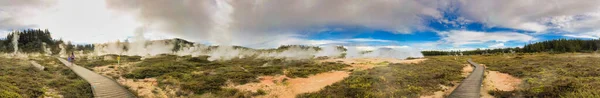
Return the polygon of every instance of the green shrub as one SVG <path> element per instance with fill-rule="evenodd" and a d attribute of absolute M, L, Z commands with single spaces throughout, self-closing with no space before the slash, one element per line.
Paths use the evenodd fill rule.
<path fill-rule="evenodd" d="M 253 93 L 222 88 L 227 81 L 235 84 L 244 84 L 252 82 L 258 82 L 257 76 L 268 75 L 282 75 L 285 69 L 289 72 L 284 74 L 293 77 L 304 77 L 315 74 L 335 70 L 339 70 L 350 65 L 338 63 L 318 63 L 311 60 L 296 60 L 274 59 L 259 59 L 251 57 L 217 61 L 208 61 L 206 56 L 195 57 L 187 56 L 161 55 L 151 58 L 147 58 L 136 64 L 131 71 L 127 71 L 122 77 L 140 79 L 147 78 L 158 78 L 160 88 L 168 86 L 175 87 L 180 87 L 183 91 L 177 94 L 188 96 L 188 97 L 205 94 L 214 94 L 213 97 L 234 97 L 239 96 L 248 97 L 253 95 Z M 195 94 L 191 95 L 184 92 L 192 92 Z"/>
<path fill-rule="evenodd" d="M 577 55 L 571 54 L 557 54 L 538 53 L 534 54 L 530 54 L 508 55 L 513 57 L 509 57 L 501 55 L 495 56 L 472 56 L 475 62 L 486 64 L 488 70 L 500 71 L 523 79 L 522 83 L 519 90 L 508 92 L 494 91 L 490 93 L 497 97 L 565 97 L 572 98 L 591 97 L 600 95 L 600 91 L 598 91 L 600 84 L 600 77 L 600 73 L 598 68 L 600 68 L 600 62 L 598 57 L 577 57 Z"/>
<path fill-rule="evenodd" d="M 8 59 L 0 57 L 0 74 L 3 76 L 0 76 L 0 98 L 8 98 L 23 97 L 27 98 L 36 97 L 42 97 L 45 91 L 44 88 L 54 89 L 60 94 L 68 98 L 91 98 L 92 96 L 91 90 L 89 84 L 75 74 L 68 68 L 65 66 L 59 65 L 61 66 L 50 65 L 57 62 L 55 58 L 49 57 L 40 57 L 33 59 L 48 69 L 44 71 L 39 71 L 30 66 L 30 64 L 26 61 L 18 59 Z M 16 94 L 17 96 L 13 96 Z"/>
<path fill-rule="evenodd" d="M 392 98 L 399 97 L 418 97 L 423 94 L 441 90 L 442 88 L 438 85 L 452 85 L 450 81 L 457 81 L 461 79 L 461 75 L 462 63 L 465 63 L 464 59 L 454 60 L 449 57 L 433 57 L 423 62 L 415 64 L 391 64 L 388 66 L 382 66 L 367 70 L 359 71 L 355 71 L 348 77 L 342 81 L 326 87 L 320 91 L 311 93 L 300 94 L 296 97 L 307 98 L 334 98 L 357 97 L 363 98 L 364 97 Z"/>

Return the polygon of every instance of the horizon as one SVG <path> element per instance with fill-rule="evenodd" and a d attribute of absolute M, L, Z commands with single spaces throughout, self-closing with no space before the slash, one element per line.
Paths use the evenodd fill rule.
<path fill-rule="evenodd" d="M 136 1 L 102 0 L 44 0 L 16 1 L 5 0 L 1 2 L 8 5 L 0 5 L 0 20 L 6 21 L 0 24 L 0 35 L 3 37 L 14 30 L 35 29 L 48 29 L 52 34 L 53 38 L 80 44 L 102 43 L 135 39 L 138 35 L 147 40 L 154 40 L 178 38 L 201 44 L 214 45 L 234 45 L 261 49 L 278 47 L 282 45 L 300 45 L 321 46 L 338 45 L 363 47 L 369 49 L 385 47 L 407 47 L 420 50 L 466 50 L 522 47 L 526 44 L 555 39 L 598 39 L 600 35 L 600 28 L 593 27 L 600 24 L 600 7 L 596 6 L 600 1 L 596 0 L 538 2 L 534 1 L 475 1 L 465 0 L 435 1 L 416 1 L 410 0 L 388 1 L 273 1 L 244 1 L 222 0 L 194 1 L 150 1 L 146 2 Z M 524 8 L 531 10 L 518 10 Z"/>

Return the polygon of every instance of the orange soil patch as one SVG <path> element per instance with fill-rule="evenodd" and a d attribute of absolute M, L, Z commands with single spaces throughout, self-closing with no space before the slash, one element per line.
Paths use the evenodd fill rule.
<path fill-rule="evenodd" d="M 505 73 L 503 73 L 496 71 L 489 71 L 485 74 L 487 74 L 484 80 L 485 86 L 486 86 L 486 90 L 495 90 L 508 91 L 512 91 L 516 89 L 521 82 L 522 80 Z"/>
<path fill-rule="evenodd" d="M 340 81 L 349 76 L 350 72 L 342 71 L 334 71 L 332 72 L 322 73 L 311 76 L 307 78 L 293 78 L 291 79 L 285 76 L 261 76 L 260 79 L 261 79 L 260 83 L 249 83 L 244 85 L 232 86 L 237 89 L 255 92 L 259 90 L 263 90 L 267 92 L 267 95 L 263 96 L 257 96 L 260 98 L 294 98 L 296 95 L 304 93 L 313 92 L 317 91 L 323 88 L 336 82 Z M 285 81 L 284 79 L 289 79 Z"/>
<path fill-rule="evenodd" d="M 330 72 L 321 73 L 304 78 L 289 78 L 283 75 L 275 76 L 259 76 L 260 82 L 258 83 L 250 83 L 242 85 L 237 85 L 235 86 L 231 85 L 227 87 L 229 87 L 247 91 L 255 92 L 259 90 L 263 90 L 267 92 L 267 95 L 256 97 L 263 98 L 292 98 L 299 94 L 305 93 L 314 92 L 318 91 L 327 86 L 342 80 L 350 75 L 351 72 L 343 71 L 334 71 Z M 321 60 L 318 62 L 337 62 L 347 64 L 352 66 L 345 69 L 369 69 L 378 66 L 384 66 L 390 63 L 418 63 L 423 61 L 427 59 L 402 60 L 398 59 L 386 58 L 362 58 L 358 59 L 331 59 Z"/>
<path fill-rule="evenodd" d="M 403 63 L 407 64 L 412 63 L 419 63 L 427 59 L 419 59 L 405 60 L 390 58 L 351 58 L 349 59 L 329 59 L 319 61 L 321 62 L 337 62 L 347 64 L 353 66 L 348 69 L 369 69 L 377 66 L 382 64 L 386 65 L 390 63 Z"/>
<path fill-rule="evenodd" d="M 168 98 L 166 92 L 159 88 L 158 88 L 156 79 L 152 78 L 140 79 L 127 79 L 121 78 L 117 80 L 121 85 L 125 85 L 129 87 L 129 89 L 137 93 L 138 96 L 145 98 Z"/>
<path fill-rule="evenodd" d="M 463 67 L 462 74 L 463 77 L 467 77 L 474 69 L 472 68 L 474 67 L 469 64 L 464 64 L 465 67 Z"/>

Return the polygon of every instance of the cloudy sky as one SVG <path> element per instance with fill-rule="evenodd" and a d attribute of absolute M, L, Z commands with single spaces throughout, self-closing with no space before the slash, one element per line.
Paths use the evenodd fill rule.
<path fill-rule="evenodd" d="M 3 36 L 12 31 L 33 28 L 49 29 L 53 33 L 53 37 L 71 41 L 75 43 L 99 43 L 133 38 L 138 32 L 148 39 L 157 39 L 180 38 L 196 42 L 217 45 L 238 45 L 256 48 L 270 48 L 290 44 L 317 45 L 342 45 L 359 46 L 367 48 L 380 47 L 410 47 L 425 50 L 450 50 L 484 48 L 518 47 L 528 43 L 553 39 L 568 38 L 597 39 L 600 35 L 600 0 L 0 0 L 0 32 Z"/>

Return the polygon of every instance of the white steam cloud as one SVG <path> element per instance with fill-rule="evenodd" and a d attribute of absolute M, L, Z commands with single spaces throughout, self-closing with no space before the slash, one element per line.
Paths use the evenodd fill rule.
<path fill-rule="evenodd" d="M 18 47 L 19 33 L 17 32 L 18 33 L 13 33 L 12 43 L 13 45 L 14 50 L 13 54 L 17 54 L 18 52 Z"/>
<path fill-rule="evenodd" d="M 283 48 L 273 49 L 255 49 L 231 46 L 209 46 L 201 44 L 192 44 L 190 43 L 186 44 L 177 39 L 173 39 L 171 40 L 160 40 L 137 42 L 139 41 L 129 42 L 116 42 L 100 44 L 95 44 L 95 48 L 94 55 L 118 54 L 123 55 L 132 55 L 148 57 L 164 54 L 169 54 L 183 56 L 189 55 L 194 56 L 209 56 L 208 60 L 214 61 L 215 60 L 228 60 L 238 58 L 254 57 L 259 58 L 295 59 L 310 59 L 318 57 L 334 57 L 332 58 L 343 57 L 350 58 L 387 58 L 404 59 L 408 57 L 424 57 L 419 51 L 409 47 L 395 48 L 386 48 L 384 47 L 368 52 L 351 47 L 341 48 L 341 46 L 323 46 L 319 47 L 299 46 L 291 46 Z M 343 50 L 347 48 L 347 52 Z M 174 47 L 180 47 L 177 49 Z"/>

